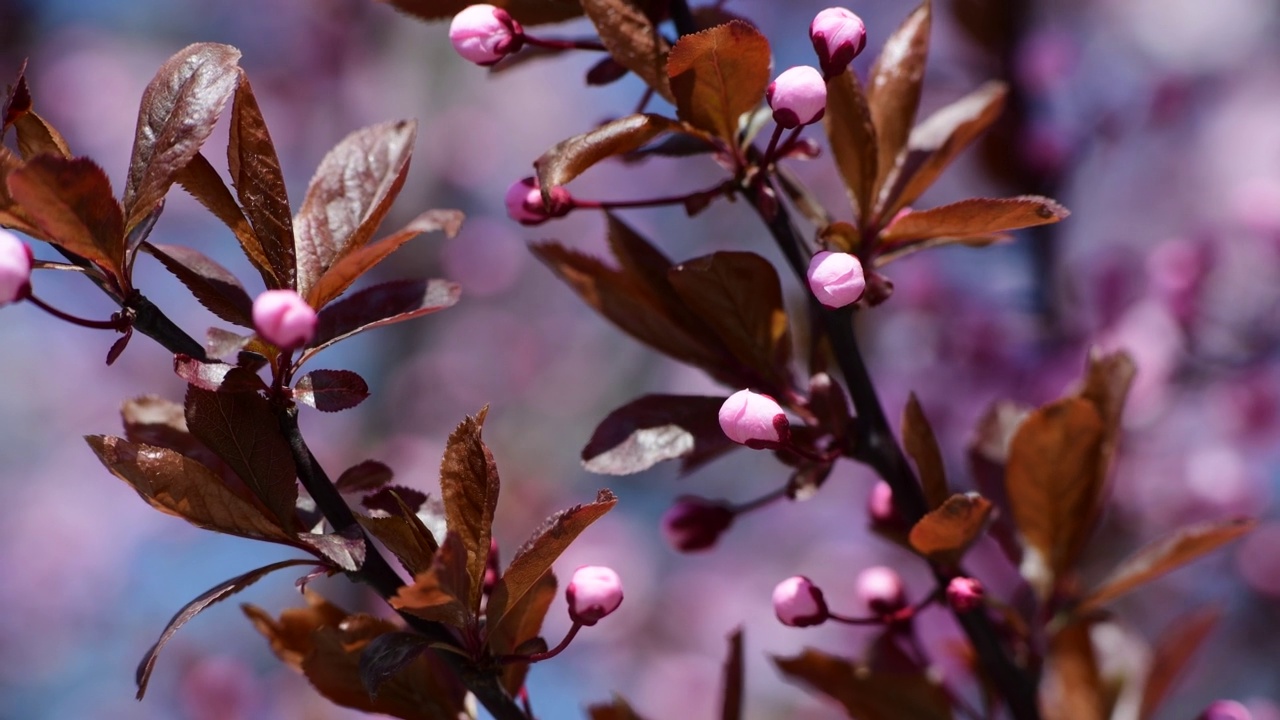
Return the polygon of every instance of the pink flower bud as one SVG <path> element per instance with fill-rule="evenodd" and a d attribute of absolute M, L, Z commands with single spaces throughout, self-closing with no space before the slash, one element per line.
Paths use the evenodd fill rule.
<path fill-rule="evenodd" d="M 668 544 L 679 552 L 692 552 L 704 550 L 713 546 L 721 535 L 733 522 L 735 514 L 731 507 L 725 503 L 712 501 L 699 497 L 686 495 L 678 498 L 675 503 L 662 517 L 661 531 Z"/>
<path fill-rule="evenodd" d="M 490 594 L 499 578 L 501 573 L 498 546 L 496 539 L 491 539 L 490 548 L 486 563 L 482 586 L 483 592 L 486 596 Z"/>
<path fill-rule="evenodd" d="M 591 626 L 617 609 L 623 599 L 622 583 L 616 572 L 610 568 L 599 566 L 582 566 L 574 572 L 566 589 L 566 598 L 569 605 L 570 618 L 576 623 L 587 626 Z"/>
<path fill-rule="evenodd" d="M 861 298 L 866 288 L 866 281 L 862 264 L 856 256 L 848 253 L 823 251 L 815 254 L 810 263 L 807 274 L 808 284 L 815 297 L 825 306 L 835 308 L 843 307 L 852 304 Z"/>
<path fill-rule="evenodd" d="M 313 338 L 317 324 L 317 314 L 294 290 L 271 290 L 263 293 L 255 299 L 252 311 L 255 328 L 262 338 L 284 349 L 292 349 L 303 346 Z"/>
<path fill-rule="evenodd" d="M 905 524 L 901 515 L 894 503 L 892 490 L 887 482 L 880 480 L 873 487 L 867 501 L 867 510 L 873 527 L 887 529 L 902 528 Z"/>
<path fill-rule="evenodd" d="M 772 600 L 776 615 L 784 625 L 796 627 L 806 627 L 823 623 L 830 616 L 821 590 L 804 576 L 794 576 L 779 583 L 773 591 Z"/>
<path fill-rule="evenodd" d="M 725 435 L 735 442 L 758 448 L 775 446 L 789 436 L 789 423 L 781 406 L 771 397 L 746 390 L 740 390 L 726 399 L 719 412 L 719 423 Z"/>
<path fill-rule="evenodd" d="M 492 65 L 507 55 L 518 51 L 524 43 L 523 30 L 507 11 L 489 4 L 478 4 L 469 6 L 457 14 L 452 20 L 449 31 L 449 38 L 458 54 L 467 60 L 482 66 Z"/>
<path fill-rule="evenodd" d="M 889 567 L 875 566 L 863 570 L 855 580 L 855 592 L 859 602 L 869 608 L 872 613 L 882 616 L 893 614 L 907 605 L 904 586 L 898 573 Z"/>
<path fill-rule="evenodd" d="M 32 254 L 28 246 L 13 233 L 0 229 L 0 306 L 24 299 L 30 290 L 30 277 L 32 269 Z"/>
<path fill-rule="evenodd" d="M 505 202 L 508 214 L 512 219 L 524 225 L 538 225 L 550 219 L 562 217 L 574 208 L 574 200 L 563 187 L 556 187 L 551 190 L 551 204 L 549 208 L 544 204 L 539 184 L 535 177 L 527 177 L 512 184 L 506 193 Z"/>
<path fill-rule="evenodd" d="M 827 97 L 826 85 L 821 74 L 816 69 L 809 66 L 797 66 L 784 71 L 766 89 L 766 98 L 773 111 L 773 118 L 778 125 L 784 128 L 792 128 L 810 124 L 823 118 Z"/>
<path fill-rule="evenodd" d="M 1197 720 L 1252 720 L 1252 713 L 1242 704 L 1233 700 L 1218 700 L 1209 705 L 1197 718 Z"/>
<path fill-rule="evenodd" d="M 819 12 L 811 22 L 810 37 L 825 77 L 833 77 L 844 71 L 855 57 L 862 51 L 866 43 L 866 31 L 865 24 L 859 16 L 846 8 L 834 7 Z"/>
<path fill-rule="evenodd" d="M 949 604 L 956 610 L 960 612 L 969 612 L 979 607 L 986 593 L 983 586 L 977 579 L 966 577 L 955 577 L 949 581 L 946 591 L 946 597 Z"/>

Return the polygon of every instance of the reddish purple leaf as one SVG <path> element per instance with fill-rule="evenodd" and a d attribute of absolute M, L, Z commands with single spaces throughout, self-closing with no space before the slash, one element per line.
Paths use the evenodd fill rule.
<path fill-rule="evenodd" d="M 9 194 L 22 208 L 23 212 L 40 231 L 39 236 L 60 247 L 95 263 L 113 277 L 121 278 L 125 255 L 125 237 L 123 213 L 115 198 L 106 174 L 92 161 L 86 158 L 69 159 L 51 155 L 40 155 L 11 171 L 7 178 Z"/>
<path fill-rule="evenodd" d="M 335 482 L 335 486 L 340 492 L 347 493 L 368 492 L 375 491 L 391 482 L 394 476 L 393 471 L 385 464 L 375 460 L 365 460 L 345 470 Z"/>
<path fill-rule="evenodd" d="M 643 471 L 662 461 L 685 457 L 685 464 L 699 464 L 726 452 L 736 446 L 719 427 L 718 412 L 725 399 L 720 397 L 664 395 L 646 395 L 613 411 L 599 425 L 582 453 L 583 467 L 592 472 L 614 475 L 630 474 Z"/>
<path fill-rule="evenodd" d="M 900 152 L 905 148 L 917 113 L 928 52 L 931 21 L 931 4 L 926 0 L 908 16 L 887 40 L 871 71 L 867 89 L 868 103 L 876 131 L 878 154 L 876 187 L 883 186 L 887 177 L 896 164 Z"/>
<path fill-rule="evenodd" d="M 480 588 L 472 588 L 468 567 L 470 556 L 462 538 L 451 530 L 434 555 L 430 569 L 415 576 L 413 583 L 402 587 L 389 602 L 393 608 L 436 622 L 441 622 L 459 628 L 466 627 L 478 611 L 478 607 L 469 601 L 470 596 L 478 594 Z M 488 551 L 480 557 L 482 566 Z"/>
<path fill-rule="evenodd" d="M 971 237 L 984 237 L 1013 230 L 1058 222 L 1070 214 L 1068 210 L 1051 199 L 1038 196 L 1022 196 L 1011 198 L 994 199 L 988 198 L 973 198 L 934 208 L 911 212 L 895 220 L 880 236 L 886 249 L 912 242 L 942 237 L 966 238 Z"/>
<path fill-rule="evenodd" d="M 494 0 L 491 4 L 507 10 L 511 16 L 523 25 L 534 25 L 560 22 L 581 16 L 583 12 L 579 0 Z M 450 18 L 466 7 L 476 4 L 470 0 L 378 0 L 391 5 L 402 12 L 427 20 L 438 20 Z"/>
<path fill-rule="evenodd" d="M 314 370 L 300 377 L 295 384 L 293 390 L 295 400 L 325 412 L 335 412 L 355 407 L 369 397 L 369 388 L 364 379 L 356 373 L 348 370 Z"/>
<path fill-rule="evenodd" d="M 740 625 L 731 634 L 729 638 L 729 652 L 724 664 L 724 673 L 721 708 L 721 720 L 742 720 L 743 710 L 745 677 L 743 651 L 743 632 Z"/>
<path fill-rule="evenodd" d="M 258 238 L 238 204 L 215 169 L 201 153 L 196 153 L 189 163 L 176 174 L 174 180 L 231 230 L 250 261 L 259 272 L 268 289 L 279 289 L 289 287 L 288 276 L 282 278 L 278 277 Z"/>
<path fill-rule="evenodd" d="M 220 362 L 205 363 L 185 355 L 178 354 L 174 359 L 174 369 L 176 374 L 191 385 L 209 391 L 224 393 L 235 393 L 265 391 L 268 387 L 259 376 L 252 372 L 240 367 Z"/>
<path fill-rule="evenodd" d="M 416 489 L 399 485 L 389 485 L 381 488 L 361 499 L 361 505 L 370 509 L 381 510 L 393 515 L 399 514 L 402 507 L 414 513 L 426 503 L 428 496 L 424 493 Z"/>
<path fill-rule="evenodd" d="M 732 21 L 723 25 L 681 37 L 669 53 L 667 71 L 679 118 L 736 147 L 740 116 L 760 106 L 770 79 L 771 59 L 769 43 L 762 33 L 746 22 Z"/>
<path fill-rule="evenodd" d="M 27 62 L 24 60 L 19 70 L 17 79 L 12 86 L 0 117 L 2 124 L 0 131 L 1 138 L 10 127 L 15 128 L 17 149 L 23 158 L 29 159 L 37 155 L 46 153 L 68 158 L 72 155 L 64 138 L 51 124 L 34 112 L 28 84 L 25 75 Z"/>
<path fill-rule="evenodd" d="M 665 117 L 654 114 L 635 114 L 608 122 L 590 131 L 561 141 L 548 150 L 534 162 L 540 186 L 547 192 L 552 188 L 566 184 L 596 164 L 608 158 L 632 152 L 664 133 L 677 132 L 702 135 L 692 128 Z"/>
<path fill-rule="evenodd" d="M 582 0 L 581 5 L 585 14 L 595 26 L 601 41 L 614 61 L 637 75 L 658 95 L 670 102 L 674 102 L 666 71 L 667 55 L 670 47 L 650 16 L 645 12 L 647 3 L 634 0 Z"/>
<path fill-rule="evenodd" d="M 481 438 L 482 427 L 488 411 L 486 406 L 475 417 L 467 416 L 449 436 L 440 470 L 441 489 L 449 535 L 457 535 L 465 552 L 465 567 L 469 580 L 470 595 L 463 598 L 472 613 L 479 612 L 486 563 L 490 549 L 493 521 L 500 489 L 499 475 L 492 454 Z"/>
<path fill-rule="evenodd" d="M 380 635 L 372 640 L 361 652 L 359 663 L 360 678 L 371 698 L 376 699 L 379 690 L 383 684 L 408 666 L 431 647 L 432 642 L 420 634 L 407 632 L 391 632 Z"/>
<path fill-rule="evenodd" d="M 457 302 L 462 289 L 457 284 L 442 280 L 405 280 L 386 283 L 367 288 L 320 310 L 316 337 L 312 347 L 305 351 L 299 364 L 330 345 L 363 331 L 411 319 L 450 307 Z"/>
<path fill-rule="evenodd" d="M 293 227 L 288 197 L 277 153 L 247 76 L 240 70 L 232 111 L 227 151 L 230 176 L 244 213 L 275 276 L 280 279 L 281 287 L 294 287 L 296 279 Z"/>
<path fill-rule="evenodd" d="M 311 549 L 320 557 L 332 563 L 347 572 L 357 572 L 363 566 L 367 551 L 363 533 L 357 528 L 353 527 L 342 533 L 299 533 L 297 537 L 301 544 Z"/>
<path fill-rule="evenodd" d="M 553 573 L 549 571 L 542 575 L 521 599 L 508 607 L 499 621 L 486 623 L 486 641 L 492 653 L 497 656 L 545 651 L 546 645 L 538 636 L 547 613 L 557 594 L 557 581 Z M 502 683 L 509 693 L 517 694 L 522 686 L 530 665 L 526 663 L 508 663 L 502 672 Z M 487 609 L 486 615 L 493 617 Z"/>
<path fill-rule="evenodd" d="M 159 260 L 163 266 L 179 279 L 204 307 L 222 320 L 244 327 L 252 328 L 252 300 L 237 278 L 222 266 L 198 251 L 183 246 L 169 245 L 153 245 L 148 243 L 142 247 Z"/>
<path fill-rule="evenodd" d="M 878 170 L 878 143 L 874 124 L 864 91 L 853 70 L 849 69 L 827 81 L 827 103 L 824 119 L 824 125 L 835 162 L 854 206 L 859 225 L 865 227 L 874 211 Z"/>

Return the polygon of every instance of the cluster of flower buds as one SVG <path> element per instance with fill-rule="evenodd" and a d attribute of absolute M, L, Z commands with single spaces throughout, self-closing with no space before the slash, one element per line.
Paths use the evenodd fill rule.
<path fill-rule="evenodd" d="M 770 396 L 746 390 L 741 390 L 731 395 L 722 405 L 718 415 L 720 426 L 727 437 L 735 442 L 757 449 L 782 447 L 790 438 L 789 422 L 782 407 Z"/>
<path fill-rule="evenodd" d="M 772 596 L 775 613 L 783 624 L 796 627 L 812 626 L 831 620 L 842 623 L 863 625 L 876 624 L 889 625 L 898 624 L 910 619 L 918 608 L 909 608 L 904 584 L 896 572 L 890 568 L 881 566 L 864 569 L 855 580 L 855 595 L 859 604 L 869 612 L 869 616 L 857 618 L 844 616 L 831 611 L 821 590 L 805 576 L 794 576 L 783 581 L 776 586 Z"/>
<path fill-rule="evenodd" d="M 525 42 L 525 35 L 521 26 L 507 11 L 490 4 L 479 4 L 469 6 L 457 14 L 452 20 L 449 31 L 449 38 L 457 53 L 466 60 L 482 66 L 493 65 L 508 55 L 519 51 Z"/>
<path fill-rule="evenodd" d="M 30 280 L 33 258 L 29 247 L 13 233 L 0 229 L 0 306 L 24 299 L 30 293 Z"/>
<path fill-rule="evenodd" d="M 861 299 L 867 287 L 867 283 L 862 264 L 857 257 L 849 253 L 821 251 L 815 254 L 811 260 L 807 273 L 808 284 L 815 297 L 825 306 L 833 308 L 841 308 L 854 303 Z"/>
<path fill-rule="evenodd" d="M 262 338 L 283 349 L 290 350 L 305 346 L 314 336 L 317 325 L 317 315 L 314 309 L 293 290 L 269 290 L 258 296 L 253 303 L 252 315 L 256 331 Z"/>
<path fill-rule="evenodd" d="M 540 224 L 554 218 L 563 217 L 576 207 L 576 202 L 564 187 L 554 187 L 550 192 L 550 204 L 545 203 L 537 179 L 533 177 L 526 177 L 512 184 L 506 193 L 505 202 L 509 217 L 521 224 L 531 226 Z"/>
<path fill-rule="evenodd" d="M 616 572 L 610 568 L 601 566 L 582 566 L 574 572 L 566 589 L 566 596 L 571 620 L 578 625 L 593 626 L 601 619 L 615 611 L 623 601 L 623 592 L 620 578 Z"/>

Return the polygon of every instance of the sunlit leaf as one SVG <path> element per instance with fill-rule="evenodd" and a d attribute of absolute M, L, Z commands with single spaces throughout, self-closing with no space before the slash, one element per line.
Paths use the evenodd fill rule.
<path fill-rule="evenodd" d="M 294 287 L 296 282 L 295 250 L 291 211 L 278 156 L 247 76 L 241 71 L 233 102 L 227 151 L 229 172 L 243 211 L 275 276 L 283 287 Z"/>
<path fill-rule="evenodd" d="M 878 146 L 875 128 L 863 89 L 851 68 L 827 80 L 827 100 L 824 123 L 831 151 L 854 206 L 861 225 L 865 225 L 874 209 L 876 183 L 878 172 Z"/>
<path fill-rule="evenodd" d="M 72 155 L 64 138 L 52 125 L 34 111 L 28 83 L 25 76 L 27 62 L 24 60 L 19 69 L 17 79 L 11 87 L 0 116 L 0 139 L 11 126 L 15 129 L 18 151 L 25 160 L 43 153 L 53 154 L 69 159 Z"/>
<path fill-rule="evenodd" d="M 871 71 L 867 91 L 868 103 L 876 131 L 878 152 L 876 187 L 881 187 L 895 164 L 899 154 L 906 146 L 918 108 L 928 52 L 931 21 L 931 3 L 927 0 L 909 15 L 887 40 Z"/>
<path fill-rule="evenodd" d="M 7 179 L 10 196 L 22 207 L 23 214 L 40 230 L 39 236 L 60 247 L 95 263 L 112 276 L 119 277 L 123 267 L 125 251 L 124 221 L 122 211 L 114 196 L 107 176 L 94 162 L 86 158 L 69 159 L 51 155 L 40 155 L 10 172 Z"/>
<path fill-rule="evenodd" d="M 449 436 L 440 470 L 442 495 L 449 532 L 458 536 L 465 551 L 465 565 L 470 581 L 470 595 L 463 598 L 472 612 L 478 612 L 487 558 L 490 551 L 493 520 L 499 495 L 500 483 L 496 464 L 490 451 L 481 438 L 482 427 L 488 411 L 487 406 L 474 416 L 466 417 Z"/>
<path fill-rule="evenodd" d="M 325 348 L 354 335 L 371 329 L 412 319 L 450 307 L 458 301 L 462 289 L 455 283 L 442 280 L 405 280 L 385 283 L 364 289 L 324 308 L 318 314 L 316 337 L 299 361 L 299 365 Z"/>
<path fill-rule="evenodd" d="M 667 71 L 679 118 L 718 137 L 732 145 L 736 145 L 740 117 L 758 106 L 770 81 L 771 56 L 768 40 L 756 29 L 743 21 L 734 21 L 713 28 L 681 37 L 668 54 Z"/>
<path fill-rule="evenodd" d="M 904 411 L 902 423 L 903 446 L 905 451 L 914 461 L 920 474 L 920 478 L 927 504 L 930 509 L 937 508 L 950 498 L 941 451 L 933 431 L 914 393 L 911 393 Z"/>
<path fill-rule="evenodd" d="M 209 391 L 226 393 L 231 392 L 254 392 L 267 390 L 267 386 L 259 376 L 247 369 L 221 362 L 204 362 L 185 355 L 175 355 L 174 360 L 174 370 L 178 376 L 193 386 Z"/>
<path fill-rule="evenodd" d="M 188 289 L 203 306 L 222 320 L 244 327 L 253 328 L 252 300 L 237 278 L 223 267 L 202 253 L 184 246 L 170 245 L 155 245 L 146 242 L 142 247 L 153 256 Z"/>
<path fill-rule="evenodd" d="M 366 460 L 348 468 L 342 473 L 335 482 L 335 488 L 344 493 L 367 492 L 377 490 L 391 482 L 394 476 L 393 470 L 383 463 L 375 460 Z"/>
<path fill-rule="evenodd" d="M 671 132 L 689 132 L 678 122 L 656 114 L 633 114 L 603 124 L 589 131 L 562 141 L 553 146 L 534 162 L 540 186 L 545 190 L 566 184 L 596 164 L 608 158 L 632 152 L 664 133 Z"/>
<path fill-rule="evenodd" d="M 925 515 L 912 528 L 909 535 L 909 542 L 916 551 L 929 558 L 947 563 L 954 563 L 982 533 L 992 509 L 991 503 L 976 493 L 954 494 L 938 507 Z"/>
<path fill-rule="evenodd" d="M 646 3 L 633 0 L 581 0 L 582 10 L 595 26 L 601 41 L 617 63 L 634 73 L 659 95 L 670 102 L 675 102 L 669 86 L 666 70 L 668 44 L 645 10 Z"/>
<path fill-rule="evenodd" d="M 297 379 L 293 391 L 295 400 L 325 412 L 335 412 L 355 407 L 369 397 L 369 388 L 364 379 L 356 373 L 348 370 L 314 370 Z"/>
<path fill-rule="evenodd" d="M 177 183 L 232 231 L 251 263 L 259 272 L 269 290 L 289 287 L 288 278 L 281 278 L 277 275 L 258 238 L 238 204 L 215 169 L 201 153 L 196 153 L 187 165 L 178 171 L 173 180 Z"/>
<path fill-rule="evenodd" d="M 883 246 L 888 248 L 914 241 L 942 237 L 960 238 L 990 235 L 1030 227 L 1059 222 L 1071 213 L 1053 200 L 1037 196 L 1022 196 L 1002 199 L 973 198 L 930 209 L 910 212 L 894 221 L 881 235 Z"/>
<path fill-rule="evenodd" d="M 1102 720 L 1105 716 L 1102 680 L 1099 674 L 1098 663 L 1090 635 L 1091 623 L 1084 621 L 1068 623 L 1052 635 L 1045 664 L 1044 677 L 1040 686 L 1040 705 L 1047 720 Z"/>
<path fill-rule="evenodd" d="M 362 527 L 391 551 L 408 571 L 415 577 L 429 570 L 438 545 L 430 532 L 416 515 L 405 508 L 401 511 L 386 517 L 370 517 L 357 514 L 356 518 Z"/>
<path fill-rule="evenodd" d="M 666 395 L 645 395 L 613 411 L 599 424 L 582 453 L 583 466 L 591 472 L 614 475 L 624 475 L 643 471 L 662 461 L 684 457 L 686 464 L 698 464 L 726 452 L 736 446 L 719 427 L 718 413 L 726 398 L 713 397 Z"/>
<path fill-rule="evenodd" d="M 547 570 L 520 598 L 504 610 L 500 621 L 489 613 L 491 621 L 497 620 L 496 624 L 487 625 L 487 642 L 492 653 L 496 656 L 513 654 L 524 644 L 538 637 L 545 617 L 557 594 L 557 580 L 551 572 Z M 511 695 L 516 695 L 523 684 L 529 668 L 529 663 L 508 663 L 503 670 L 503 685 Z"/>
<path fill-rule="evenodd" d="M 451 530 L 434 555 L 430 566 L 426 571 L 418 573 L 411 584 L 403 586 L 394 597 L 389 600 L 392 607 L 430 621 L 439 622 L 458 628 L 468 627 L 476 611 L 472 609 L 469 598 L 475 591 L 471 587 L 468 564 L 469 553 L 461 536 Z"/>
<path fill-rule="evenodd" d="M 310 549 L 344 571 L 351 573 L 357 572 L 363 567 L 367 552 L 363 534 L 357 528 L 348 528 L 341 532 L 317 533 L 298 533 L 297 538 L 303 546 Z"/>

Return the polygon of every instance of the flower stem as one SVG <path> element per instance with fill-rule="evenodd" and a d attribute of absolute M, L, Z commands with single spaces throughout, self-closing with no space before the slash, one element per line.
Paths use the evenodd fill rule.
<path fill-rule="evenodd" d="M 540 38 L 532 36 L 527 33 L 523 35 L 524 41 L 528 45 L 558 50 L 572 50 L 607 51 L 606 47 L 598 41 L 584 40 L 573 40 Z"/>
<path fill-rule="evenodd" d="M 569 631 L 557 646 L 547 651 L 525 655 L 505 655 L 497 658 L 497 662 L 501 664 L 507 664 L 519 662 L 535 663 L 555 657 L 568 647 L 583 626 L 580 622 L 574 622 Z"/>
<path fill-rule="evenodd" d="M 33 304 L 56 318 L 75 325 L 92 329 L 116 330 L 120 331 L 125 329 L 129 322 L 121 317 L 114 317 L 110 320 L 104 321 L 85 319 L 60 310 L 50 305 L 32 293 L 25 297 Z"/>
<path fill-rule="evenodd" d="M 708 200 L 727 193 L 736 185 L 731 181 L 726 181 L 709 188 L 688 193 L 647 199 L 607 201 L 603 200 L 585 200 L 574 197 L 574 204 L 576 208 L 613 210 L 614 209 L 645 208 L 688 203 L 697 200 Z"/>

